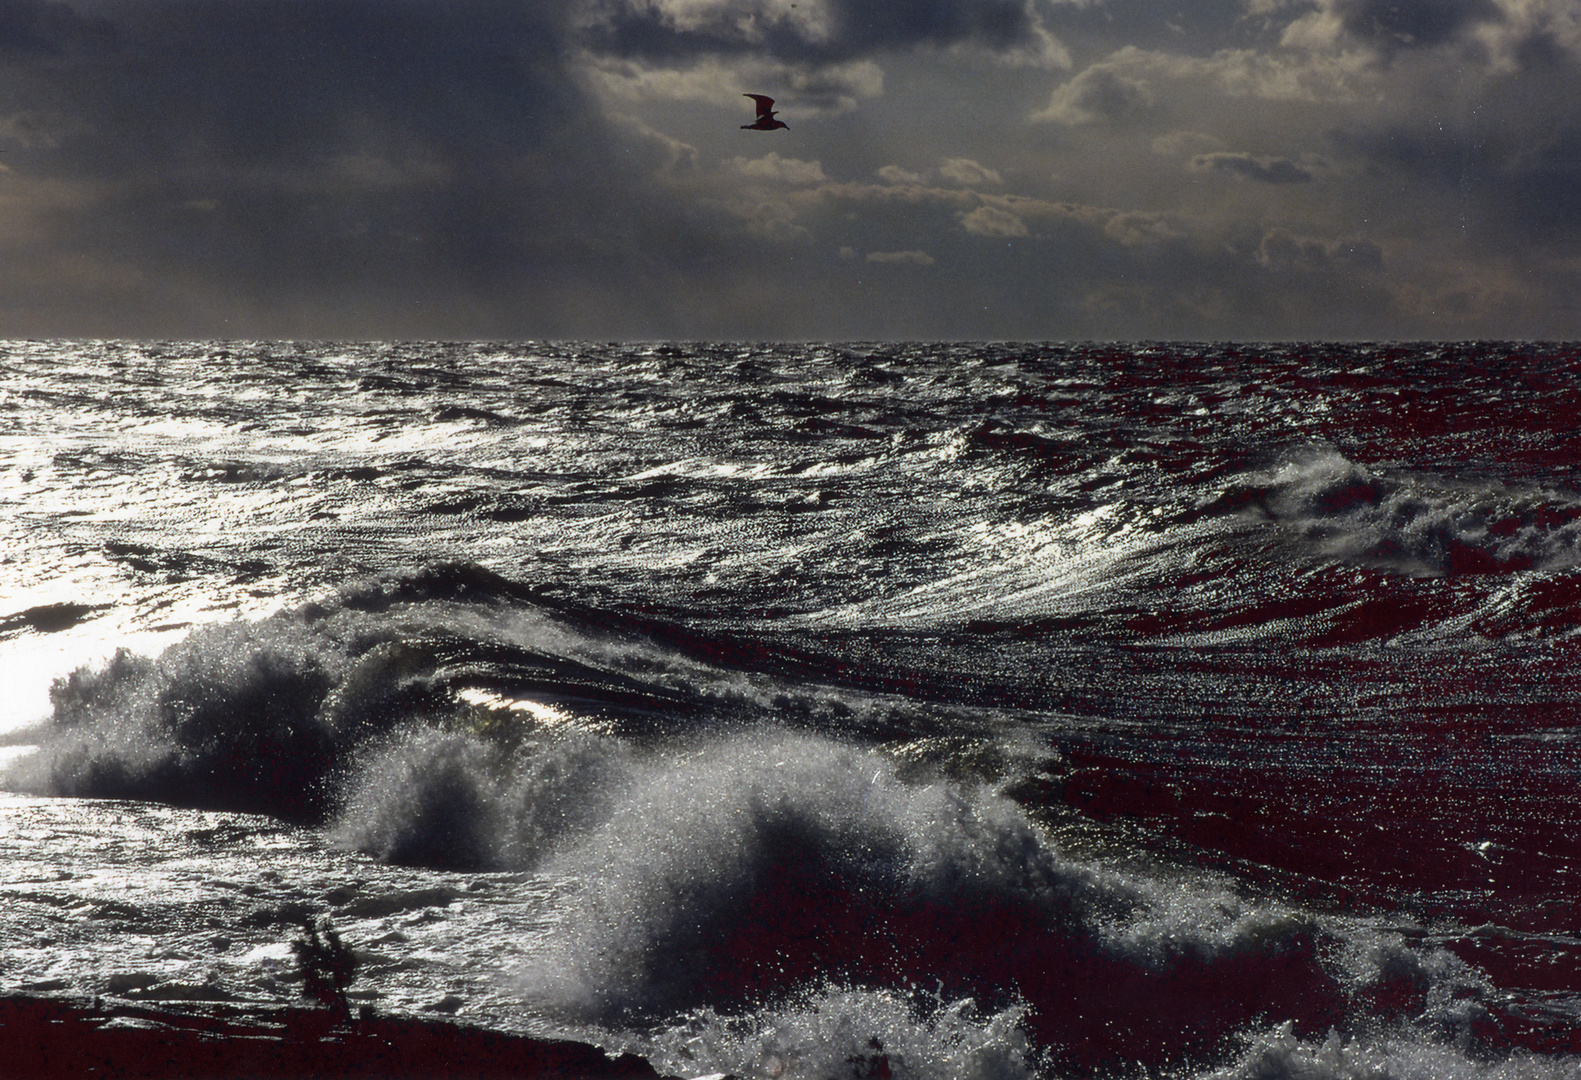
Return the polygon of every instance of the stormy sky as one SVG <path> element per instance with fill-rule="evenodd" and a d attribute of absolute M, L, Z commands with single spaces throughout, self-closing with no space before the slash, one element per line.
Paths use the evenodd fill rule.
<path fill-rule="evenodd" d="M 1564 0 L 0 0 L 0 336 L 699 339 L 1179 339 L 1578 338 L 1581 321 L 1581 2 Z M 749 92 L 772 95 L 789 130 L 752 131 Z"/>

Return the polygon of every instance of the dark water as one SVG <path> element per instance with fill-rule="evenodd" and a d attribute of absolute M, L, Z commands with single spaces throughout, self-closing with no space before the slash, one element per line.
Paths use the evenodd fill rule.
<path fill-rule="evenodd" d="M 1581 1075 L 1581 745 L 1577 735 L 1581 614 L 1581 350 L 1552 345 L 1019 346 L 12 344 L 0 360 L 0 667 L 13 726 L 48 718 L 10 770 L 11 859 L 33 868 L 5 884 L 19 903 L 101 903 L 110 880 L 151 896 L 195 830 L 221 827 L 186 904 L 223 923 L 217 898 L 270 834 L 291 859 L 254 884 L 252 953 L 164 968 L 127 955 L 146 992 L 203 978 L 239 999 L 289 992 L 267 980 L 269 912 L 288 902 L 328 916 L 387 963 L 368 1000 L 399 1011 L 450 992 L 475 1022 L 577 1033 L 686 1075 L 1157 1075 L 1247 1077 Z M 52 831 L 71 834 L 104 870 L 95 889 L 50 886 Z M 10 982 L 105 989 L 103 968 L 59 959 L 12 962 Z M 218 815 L 114 850 L 98 834 L 152 811 Z M 123 918 L 157 941 L 181 906 L 132 900 Z M 103 946 L 83 919 L 69 938 L 85 957 Z"/>

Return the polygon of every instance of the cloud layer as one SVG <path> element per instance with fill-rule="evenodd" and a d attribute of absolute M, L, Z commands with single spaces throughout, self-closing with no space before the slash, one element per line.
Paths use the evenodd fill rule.
<path fill-rule="evenodd" d="M 1581 12 L 1565 0 L 1218 0 L 1173 12 L 1136 0 L 305 0 L 0 0 L 0 336 L 1009 338 L 1576 337 L 1581 265 L 1572 255 L 1581 217 Z M 749 92 L 772 95 L 790 130 L 752 132 Z"/>

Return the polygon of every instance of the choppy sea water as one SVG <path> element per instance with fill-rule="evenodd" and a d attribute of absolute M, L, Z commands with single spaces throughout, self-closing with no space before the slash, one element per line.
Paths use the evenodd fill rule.
<path fill-rule="evenodd" d="M 0 715 L 15 732 L 0 803 L 0 990 L 97 994 L 189 1008 L 280 1005 L 301 992 L 289 945 L 301 918 L 327 916 L 359 955 L 354 1003 L 636 1050 L 674 1075 L 808 1076 L 1555 1077 L 1581 1075 L 1581 806 L 1577 658 L 1581 653 L 1581 349 L 1494 343 L 1351 346 L 150 344 L 10 343 L 0 353 Z"/>

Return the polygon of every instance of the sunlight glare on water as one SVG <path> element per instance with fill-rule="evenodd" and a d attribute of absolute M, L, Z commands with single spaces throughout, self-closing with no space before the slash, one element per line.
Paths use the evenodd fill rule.
<path fill-rule="evenodd" d="M 1559 346 L 730 345 L 15 343 L 0 383 L 0 732 L 49 720 L 5 753 L 0 821 L 0 986 L 191 1008 L 279 1006 L 301 992 L 285 959 L 305 917 L 329 917 L 363 960 L 352 1000 L 383 1011 L 517 1030 L 568 1031 L 687 1070 L 743 1075 L 1134 1076 L 1343 1079 L 1365 1076 L 1571 1077 L 1581 1051 L 1581 954 L 1570 884 L 1581 870 L 1581 500 L 1574 495 L 1576 355 Z"/>

